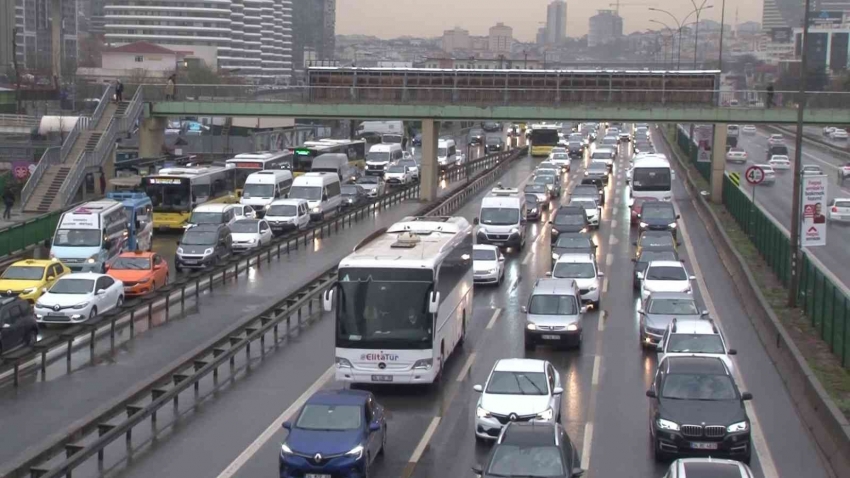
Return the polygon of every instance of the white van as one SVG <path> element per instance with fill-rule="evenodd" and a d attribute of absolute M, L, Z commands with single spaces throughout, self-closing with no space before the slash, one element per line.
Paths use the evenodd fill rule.
<path fill-rule="evenodd" d="M 456 145 L 454 139 L 438 139 L 437 158 L 440 168 L 444 169 L 458 163 L 458 155 Z"/>
<path fill-rule="evenodd" d="M 203 224 L 215 224 L 213 225 L 223 224 L 229 226 L 237 219 L 236 213 L 232 204 L 227 204 L 216 203 L 212 204 L 204 204 L 197 207 L 193 210 L 191 215 L 184 228 L 187 228 Z"/>
<path fill-rule="evenodd" d="M 326 153 L 318 156 L 313 160 L 311 170 L 313 172 L 327 172 L 339 174 L 338 175 L 341 182 L 348 182 L 356 179 L 358 175 L 357 168 L 349 163 L 349 155 L 342 153 Z"/>
<path fill-rule="evenodd" d="M 291 231 L 306 229 L 310 220 L 310 216 L 308 202 L 303 199 L 279 199 L 272 202 L 269 208 L 267 209 L 265 218 L 269 224 L 274 235 L 281 235 Z"/>
<path fill-rule="evenodd" d="M 327 215 L 335 213 L 339 208 L 341 201 L 341 189 L 338 175 L 330 173 L 309 172 L 294 179 L 288 198 L 297 199 L 304 199 L 308 201 L 311 218 L 314 220 L 321 220 Z"/>
<path fill-rule="evenodd" d="M 518 189 L 512 188 L 503 188 L 499 186 L 491 191 L 482 201 L 479 215 L 474 222 L 478 225 L 477 236 L 477 243 L 522 249 L 526 241 L 526 219 L 527 209 L 525 195 L 520 193 Z"/>
<path fill-rule="evenodd" d="M 242 194 L 240 201 L 241 205 L 250 205 L 256 212 L 258 217 L 263 217 L 264 211 L 274 200 L 286 197 L 293 182 L 293 177 L 291 172 L 287 170 L 263 170 L 248 175 L 244 184 Z"/>
<path fill-rule="evenodd" d="M 371 147 L 366 158 L 366 175 L 383 175 L 386 168 L 391 162 L 397 161 L 403 158 L 403 150 L 400 144 L 395 143 L 393 144 L 376 144 Z"/>
<path fill-rule="evenodd" d="M 110 199 L 104 199 L 86 203 L 62 214 L 51 244 L 50 258 L 60 260 L 74 272 L 105 272 L 105 266 L 111 264 L 124 248 L 130 233 L 128 218 L 123 203 Z"/>

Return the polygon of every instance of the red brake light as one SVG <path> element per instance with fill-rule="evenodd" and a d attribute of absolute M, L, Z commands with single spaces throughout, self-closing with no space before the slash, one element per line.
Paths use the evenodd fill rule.
<path fill-rule="evenodd" d="M 838 208 L 835 206 L 832 207 L 832 212 L 836 212 L 836 213 L 838 212 Z"/>

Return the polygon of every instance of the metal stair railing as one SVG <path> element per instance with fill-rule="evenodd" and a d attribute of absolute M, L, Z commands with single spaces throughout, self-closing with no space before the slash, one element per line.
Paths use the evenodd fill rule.
<path fill-rule="evenodd" d="M 35 169 L 28 179 L 21 192 L 21 203 L 22 207 L 26 207 L 28 201 L 31 197 L 44 174 L 51 165 L 59 163 L 60 153 L 61 147 L 51 147 L 45 150 Z"/>

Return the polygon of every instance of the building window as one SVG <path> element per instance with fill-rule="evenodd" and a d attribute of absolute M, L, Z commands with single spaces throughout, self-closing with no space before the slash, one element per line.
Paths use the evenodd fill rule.
<path fill-rule="evenodd" d="M 144 57 L 142 56 L 136 56 L 135 58 L 135 62 L 142 62 L 144 61 Z"/>

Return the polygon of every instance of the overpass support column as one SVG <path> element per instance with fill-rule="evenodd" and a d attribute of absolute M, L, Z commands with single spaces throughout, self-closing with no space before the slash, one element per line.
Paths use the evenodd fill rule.
<path fill-rule="evenodd" d="M 422 119 L 422 156 L 420 178 L 420 200 L 424 202 L 431 202 L 437 198 L 440 175 L 439 166 L 437 160 L 437 153 L 439 122 L 432 119 Z"/>
<path fill-rule="evenodd" d="M 710 177 L 711 193 L 710 197 L 711 201 L 717 204 L 722 204 L 722 195 L 724 174 L 726 166 L 726 153 L 727 131 L 726 124 L 714 124 L 714 129 L 712 149 L 711 174 Z"/>
<path fill-rule="evenodd" d="M 152 117 L 143 119 L 140 126 L 139 149 L 139 157 L 144 158 L 148 158 L 161 156 L 164 143 L 164 135 L 167 122 L 167 118 L 163 117 Z"/>

